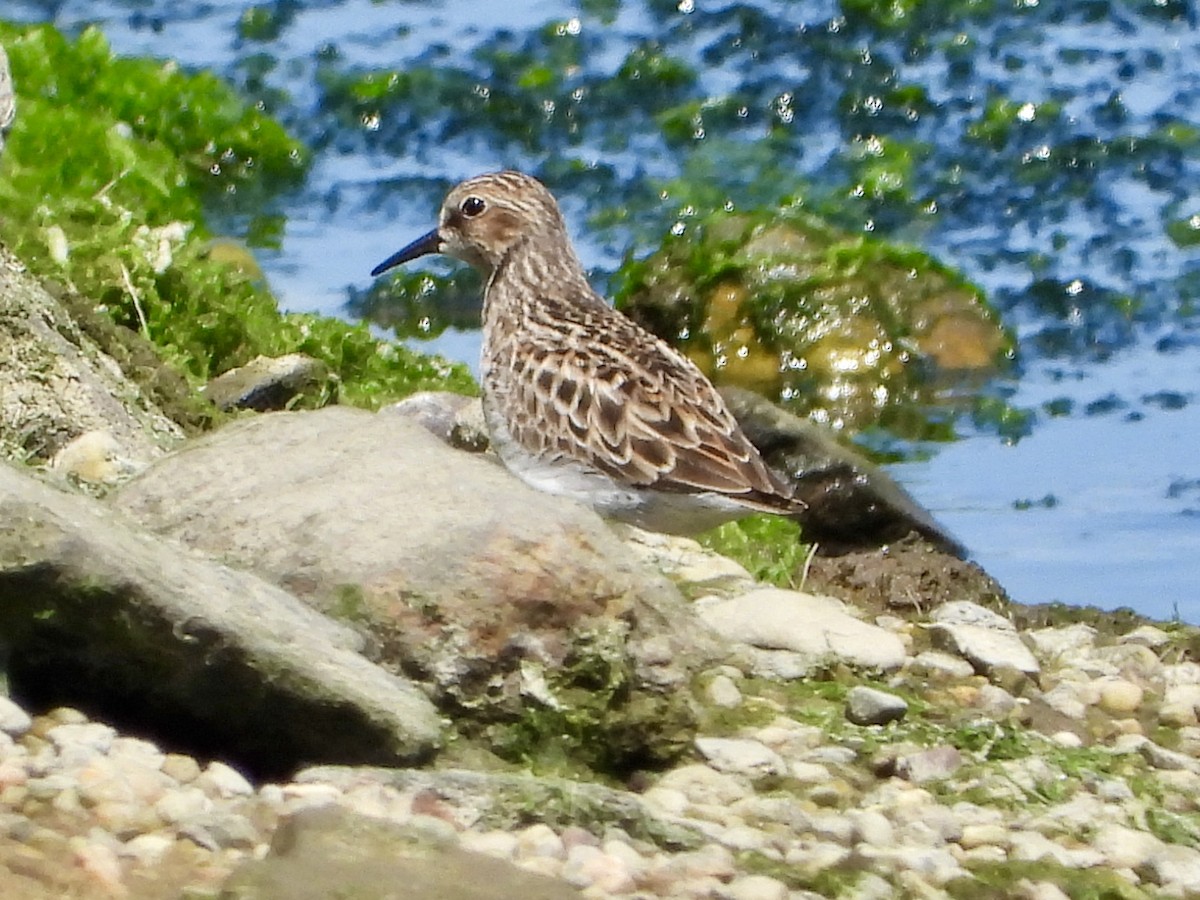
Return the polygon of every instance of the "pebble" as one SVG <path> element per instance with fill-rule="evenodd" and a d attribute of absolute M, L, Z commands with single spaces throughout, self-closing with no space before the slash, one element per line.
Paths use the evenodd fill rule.
<path fill-rule="evenodd" d="M 1010 669 L 1029 674 L 1037 674 L 1041 665 L 1021 640 L 1014 625 L 1010 621 L 979 605 L 969 601 L 951 601 L 936 608 L 931 615 L 932 633 L 981 672 L 992 673 L 997 670 Z"/>
<path fill-rule="evenodd" d="M 184 787 L 167 793 L 154 805 L 155 812 L 165 823 L 174 824 L 188 821 L 210 811 L 213 807 L 213 802 L 201 789 L 194 787 Z"/>
<path fill-rule="evenodd" d="M 740 706 L 744 700 L 742 694 L 733 679 L 726 675 L 718 675 L 712 679 L 707 688 L 708 699 L 715 706 L 730 709 Z"/>
<path fill-rule="evenodd" d="M 896 695 L 866 686 L 856 686 L 848 692 L 846 700 L 846 715 L 849 721 L 858 725 L 881 725 L 903 719 L 908 710 L 908 703 Z"/>
<path fill-rule="evenodd" d="M 726 900 L 788 900 L 790 893 L 786 884 L 774 878 L 763 875 L 749 875 L 736 878 L 718 892 L 717 896 Z"/>
<path fill-rule="evenodd" d="M 728 900 L 810 900 L 817 896 L 747 866 L 748 860 L 771 861 L 805 879 L 826 871 L 859 875 L 842 895 L 857 900 L 945 896 L 944 886 L 978 864 L 1022 860 L 1115 872 L 1170 897 L 1200 895 L 1200 850 L 1165 842 L 1144 826 L 1148 802 L 1167 813 L 1191 816 L 1200 808 L 1200 665 L 1151 663 L 1153 633 L 1098 648 L 1089 629 L 1072 626 L 1024 635 L 1043 669 L 1040 679 L 987 683 L 964 658 L 940 651 L 924 651 L 889 678 L 888 687 L 915 693 L 932 706 L 971 702 L 959 711 L 976 728 L 1015 728 L 1032 699 L 1103 725 L 1090 751 L 1127 755 L 1106 773 L 1064 768 L 1071 755 L 1035 735 L 1022 735 L 1013 758 L 987 758 L 995 746 L 954 740 L 933 720 L 911 710 L 895 692 L 850 684 L 844 714 L 874 731 L 826 729 L 818 718 L 797 721 L 781 702 L 776 719 L 695 738 L 696 760 L 666 770 L 640 798 L 646 829 L 635 839 L 619 827 L 538 824 L 481 830 L 479 812 L 434 789 L 417 790 L 365 774 L 339 784 L 313 780 L 256 787 L 234 767 L 161 750 L 66 708 L 32 718 L 11 701 L 0 697 L 0 833 L 29 854 L 63 853 L 88 879 L 94 896 L 122 897 L 157 868 L 187 857 L 204 868 L 210 889 L 241 860 L 264 856 L 280 815 L 332 803 L 412 828 L 424 836 L 564 881 L 589 898 L 724 898 Z M 732 667 L 716 667 L 698 700 L 722 709 L 768 710 L 760 684 Z M 1009 886 L 1016 900 L 1062 900 L 1062 891 L 1049 881 L 1024 879 Z M 1169 748 L 1132 731 L 1162 726 L 1173 713 L 1181 720 Z M 900 712 L 890 719 L 854 710 L 861 700 Z M 1083 745 L 1079 735 L 1065 729 L 1050 739 L 1065 749 Z M 659 827 L 687 839 L 656 842 Z M 828 704 L 823 712 L 835 722 L 840 711 Z"/>
<path fill-rule="evenodd" d="M 1128 680 L 1120 678 L 1103 679 L 1099 687 L 1099 705 L 1107 712 L 1116 716 L 1128 714 L 1137 710 L 1142 704 L 1144 692 L 1140 686 Z"/>
<path fill-rule="evenodd" d="M 526 828 L 517 835 L 516 857 L 520 860 L 538 857 L 554 859 L 563 859 L 565 855 L 565 848 L 561 837 L 548 826 L 542 823 L 537 823 Z"/>
<path fill-rule="evenodd" d="M 951 679 L 964 679 L 974 675 L 974 667 L 967 661 L 959 656 L 937 650 L 929 650 L 918 654 L 911 663 L 911 668 L 916 674 Z"/>
<path fill-rule="evenodd" d="M 655 790 L 674 789 L 682 793 L 689 802 L 706 804 L 729 805 L 751 794 L 750 786 L 743 780 L 730 774 L 719 772 L 707 765 L 691 764 L 674 769 L 664 775 L 657 783 Z"/>
<path fill-rule="evenodd" d="M 920 784 L 942 780 L 950 777 L 959 769 L 963 761 L 962 753 L 950 745 L 930 748 L 926 750 L 901 756 L 895 761 L 895 774 L 914 784 Z"/>
<path fill-rule="evenodd" d="M 570 884 L 579 888 L 595 887 L 599 890 L 609 894 L 630 892 L 634 887 L 634 879 L 623 859 L 609 854 L 597 847 L 581 844 L 573 847 L 568 853 L 562 869 L 561 877 Z"/>
<path fill-rule="evenodd" d="M 1192 847 L 1175 844 L 1166 844 L 1150 858 L 1142 868 L 1149 879 L 1157 884 L 1177 886 L 1187 897 L 1200 893 L 1200 851 Z"/>
<path fill-rule="evenodd" d="M 1139 644 L 1153 650 L 1158 650 L 1170 644 L 1171 638 L 1166 632 L 1152 625 L 1142 625 L 1118 639 L 1121 644 Z"/>
<path fill-rule="evenodd" d="M 248 780 L 240 773 L 231 767 L 215 760 L 209 764 L 195 780 L 195 784 L 210 796 L 223 798 L 238 797 L 247 797 L 253 795 L 255 789 Z"/>
<path fill-rule="evenodd" d="M 503 831 L 475 832 L 467 831 L 461 837 L 462 846 L 466 849 L 500 859 L 513 860 L 517 856 L 518 839 L 516 835 Z"/>
<path fill-rule="evenodd" d="M 701 737 L 696 739 L 696 748 L 712 768 L 720 772 L 756 777 L 785 774 L 788 767 L 780 755 L 757 740 L 727 738 Z"/>
<path fill-rule="evenodd" d="M 1164 846 L 1163 842 L 1152 834 L 1113 822 L 1101 826 L 1091 841 L 1092 846 L 1104 855 L 1107 864 L 1114 868 L 1137 869 L 1147 864 Z"/>
<path fill-rule="evenodd" d="M 20 737 L 30 730 L 32 726 L 32 718 L 19 706 L 7 697 L 0 694 L 0 732 L 13 737 Z"/>

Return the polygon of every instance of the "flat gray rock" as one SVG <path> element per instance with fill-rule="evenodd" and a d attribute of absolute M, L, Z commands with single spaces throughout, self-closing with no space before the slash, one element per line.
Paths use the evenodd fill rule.
<path fill-rule="evenodd" d="M 590 750 L 620 756 L 680 752 L 690 744 L 691 712 L 680 688 L 719 648 L 671 583 L 637 559 L 592 511 L 574 502 L 529 489 L 491 458 L 452 449 L 406 417 L 333 407 L 313 412 L 268 414 L 227 426 L 161 461 L 116 492 L 113 503 L 151 529 L 278 584 L 367 634 L 373 658 L 421 679 L 444 709 L 515 721 L 533 707 L 570 719 L 592 721 L 599 730 Z"/>
<path fill-rule="evenodd" d="M 707 625 L 724 638 L 764 650 L 789 651 L 802 657 L 802 669 L 830 662 L 841 662 L 862 668 L 888 670 L 898 669 L 906 659 L 904 644 L 898 636 L 880 627 L 855 618 L 835 599 L 775 588 L 762 588 L 734 598 L 701 604 L 698 613 Z"/>
<path fill-rule="evenodd" d="M 292 814 L 281 823 L 266 859 L 246 863 L 226 881 L 220 896 L 242 900 L 326 900 L 339 897 L 384 900 L 391 898 L 420 898 L 424 900 L 567 900 L 584 896 L 564 882 L 522 870 L 512 863 L 473 852 L 388 821 L 357 814 L 333 805 Z"/>
<path fill-rule="evenodd" d="M 170 739 L 172 729 L 186 733 L 185 741 L 215 748 L 264 771 L 285 771 L 303 762 L 352 760 L 396 765 L 429 759 L 439 744 L 439 720 L 430 702 L 412 684 L 381 669 L 356 652 L 362 641 L 353 631 L 320 615 L 283 590 L 256 577 L 204 559 L 171 542 L 139 532 L 125 518 L 91 499 L 58 491 L 9 466 L 0 466 L 0 614 L 0 640 L 10 649 L 9 674 L 18 692 L 52 702 L 99 708 Z"/>
<path fill-rule="evenodd" d="M 954 601 L 940 606 L 931 614 L 931 627 L 933 635 L 943 646 L 956 652 L 973 665 L 978 673 L 987 674 L 998 669 L 1011 669 L 1028 674 L 1037 674 L 1040 670 L 1040 664 L 1022 640 L 1013 624 L 1003 617 L 971 601 Z"/>

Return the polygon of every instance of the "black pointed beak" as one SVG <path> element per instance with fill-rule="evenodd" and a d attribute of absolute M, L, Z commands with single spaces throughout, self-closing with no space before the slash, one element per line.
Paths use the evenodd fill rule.
<path fill-rule="evenodd" d="M 390 269 L 416 258 L 441 251 L 441 239 L 436 228 L 411 243 L 395 253 L 374 268 L 370 273 L 373 278 Z"/>

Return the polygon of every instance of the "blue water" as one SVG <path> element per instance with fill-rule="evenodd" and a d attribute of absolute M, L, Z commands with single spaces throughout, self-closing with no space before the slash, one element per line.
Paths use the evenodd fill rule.
<path fill-rule="evenodd" d="M 874 114 L 838 108 L 852 93 L 832 90 L 847 71 L 886 92 L 890 77 L 874 59 L 895 59 L 896 81 L 923 86 L 930 105 L 904 134 L 933 148 L 915 174 L 938 211 L 915 219 L 863 204 L 861 226 L 920 245 L 985 288 L 1022 340 L 1022 374 L 1002 387 L 1010 403 L 1035 412 L 1031 433 L 1015 442 L 961 421 L 959 441 L 932 447 L 929 459 L 892 466 L 891 471 L 960 538 L 1016 599 L 1132 607 L 1145 614 L 1200 622 L 1200 407 L 1197 403 L 1200 380 L 1200 250 L 1174 245 L 1163 223 L 1200 214 L 1200 153 L 1195 146 L 1117 161 L 1109 146 L 1093 171 L 1087 161 L 1098 140 L 1124 134 L 1143 142 L 1174 121 L 1200 125 L 1200 36 L 1195 22 L 1130 3 L 1019 4 L 1009 19 L 961 32 L 971 62 L 964 71 L 953 32 L 929 39 L 933 48 L 912 55 L 885 43 L 863 44 L 858 62 L 828 61 L 798 52 L 844 28 L 834 2 L 694 3 L 608 3 L 611 21 L 561 3 L 304 1 L 277 38 L 265 44 L 240 40 L 235 27 L 247 4 L 225 0 L 109 0 L 105 2 L 10 0 L 1 15 L 54 22 L 68 30 L 95 21 L 121 54 L 166 56 L 242 79 L 247 58 L 265 51 L 280 60 L 267 82 L 288 94 L 278 114 L 320 148 L 306 188 L 280 202 L 288 220 L 282 249 L 261 259 L 284 308 L 343 315 L 349 288 L 367 289 L 369 268 L 431 225 L 441 183 L 511 164 L 538 171 L 548 156 L 571 159 L 633 191 L 679 174 L 680 158 L 648 138 L 613 150 L 595 132 L 559 140 L 550 148 L 520 148 L 478 133 L 442 140 L 436 128 L 389 134 L 386 123 L 340 124 L 321 109 L 318 50 L 335 46 L 340 71 L 428 64 L 479 67 L 472 53 L 505 30 L 521 38 L 551 23 L 584 32 L 587 72 L 612 73 L 635 44 L 651 38 L 694 64 L 703 94 L 769 97 L 794 87 L 803 122 L 773 122 L 795 131 L 786 164 L 818 184 L 844 177 L 849 121 L 868 131 Z M 585 264 L 601 273 L 615 269 L 633 239 L 619 230 L 588 229 L 588 217 L 610 201 L 601 185 L 565 191 L 564 204 Z M 950 135 L 993 94 L 1035 104 L 1010 145 L 992 157 Z M 476 333 L 449 330 L 427 345 L 437 352 L 473 363 L 479 347 Z M 1067 147 L 1083 161 L 1057 181 L 1026 178 Z M 1113 296 L 1136 297 L 1138 310 L 1125 319 L 1110 314 Z M 1039 279 L 1065 286 L 1050 304 L 1037 301 Z M 768 25 L 735 35 L 753 13 Z M 1045 405 L 1052 402 L 1070 412 L 1053 416 Z M 634 245 L 639 257 L 655 247 Z"/>

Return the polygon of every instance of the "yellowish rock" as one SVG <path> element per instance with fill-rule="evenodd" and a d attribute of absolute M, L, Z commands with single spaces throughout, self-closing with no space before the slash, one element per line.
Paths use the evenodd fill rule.
<path fill-rule="evenodd" d="M 1120 678 L 1104 679 L 1099 685 L 1099 706 L 1107 712 L 1115 716 L 1128 714 L 1133 712 L 1141 706 L 1144 696 L 1144 691 L 1140 686 L 1128 680 Z"/>

